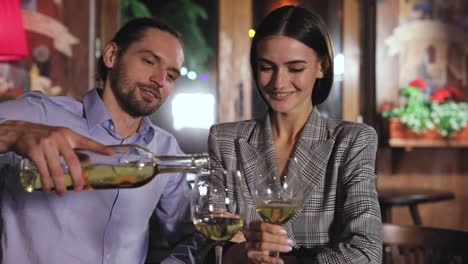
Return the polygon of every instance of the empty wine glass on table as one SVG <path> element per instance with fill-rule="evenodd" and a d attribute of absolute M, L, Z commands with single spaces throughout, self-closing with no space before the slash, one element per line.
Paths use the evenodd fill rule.
<path fill-rule="evenodd" d="M 254 196 L 256 210 L 264 222 L 281 225 L 287 222 L 290 218 L 294 216 L 301 200 L 303 199 L 305 191 L 304 190 L 304 185 L 301 178 L 300 169 L 297 163 L 297 159 L 293 157 L 288 160 L 285 166 L 284 173 L 278 173 L 277 169 L 266 166 L 263 159 L 259 159 L 257 163 L 255 185 L 255 198 Z M 279 257 L 279 252 L 274 252 L 275 257 Z"/>
<path fill-rule="evenodd" d="M 222 249 L 224 242 L 230 240 L 237 232 L 242 230 L 244 226 L 244 205 L 241 201 L 245 198 L 242 192 L 242 177 L 240 172 L 236 170 L 205 170 L 198 173 L 191 194 L 191 209 L 192 219 L 197 229 L 206 237 L 216 242 L 215 251 L 217 264 L 222 264 Z"/>

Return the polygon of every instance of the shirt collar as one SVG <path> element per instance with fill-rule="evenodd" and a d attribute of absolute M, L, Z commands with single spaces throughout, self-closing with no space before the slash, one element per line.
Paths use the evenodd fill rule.
<path fill-rule="evenodd" d="M 84 112 L 87 120 L 88 128 L 90 131 L 97 126 L 101 125 L 108 130 L 113 131 L 112 127 L 113 125 L 112 117 L 107 108 L 104 104 L 100 96 L 100 92 L 98 88 L 94 88 L 86 94 L 83 98 Z M 137 133 L 138 135 L 142 135 L 145 143 L 149 143 L 153 139 L 155 132 L 154 126 L 148 117 L 143 117 L 140 127 Z"/>
<path fill-rule="evenodd" d="M 100 96 L 97 88 L 94 88 L 86 94 L 83 98 L 84 113 L 87 120 L 88 125 L 88 129 L 91 130 L 98 125 L 104 122 L 112 119 L 110 114 L 108 110 L 104 104 Z"/>

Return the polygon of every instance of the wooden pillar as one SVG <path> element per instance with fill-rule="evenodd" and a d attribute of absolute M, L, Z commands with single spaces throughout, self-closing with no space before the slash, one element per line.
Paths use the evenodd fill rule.
<path fill-rule="evenodd" d="M 218 68 L 218 87 L 217 91 L 218 101 L 218 122 L 227 122 L 247 119 L 251 117 L 251 105 L 252 83 L 249 59 L 250 46 L 251 40 L 248 36 L 248 31 L 252 26 L 252 0 L 219 0 L 219 29 Z"/>
<path fill-rule="evenodd" d="M 360 27 L 360 0 L 347 0 L 343 2 L 344 15 L 343 32 L 343 52 L 345 60 L 345 69 L 343 82 L 342 105 L 343 112 L 342 116 L 344 120 L 355 121 L 362 119 L 360 112 L 360 88 L 361 84 L 360 75 L 361 60 Z"/>
<path fill-rule="evenodd" d="M 98 0 L 98 14 L 97 12 L 98 18 L 97 20 L 98 24 L 98 37 L 102 47 L 109 43 L 114 35 L 120 27 L 120 1 L 110 0 Z"/>

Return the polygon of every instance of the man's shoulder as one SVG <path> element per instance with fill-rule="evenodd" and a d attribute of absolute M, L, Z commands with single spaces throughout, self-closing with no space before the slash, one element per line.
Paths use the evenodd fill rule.
<path fill-rule="evenodd" d="M 176 138 L 173 134 L 165 130 L 158 126 L 150 124 L 154 131 L 154 136 L 150 143 L 148 147 L 152 150 L 157 154 L 162 155 L 174 155 L 183 154 L 182 150 L 181 150 Z"/>
<path fill-rule="evenodd" d="M 339 139 L 342 138 L 350 138 L 365 137 L 376 138 L 377 136 L 375 129 L 367 124 L 342 120 L 332 119 L 328 119 L 327 122 L 328 122 L 327 127 L 335 137 Z"/>
<path fill-rule="evenodd" d="M 8 101 L 2 104 L 6 108 L 21 108 L 26 107 L 30 109 L 46 109 L 53 108 L 62 109 L 70 111 L 75 111 L 81 109 L 82 103 L 74 98 L 69 96 L 50 96 L 46 95 L 41 92 L 37 91 L 32 91 L 20 96 L 14 100 Z"/>
<path fill-rule="evenodd" d="M 64 111 L 73 112 L 82 111 L 81 103 L 72 97 L 62 96 L 48 96 L 38 91 L 32 91 L 21 96 L 14 100 L 7 101 L 0 104 L 0 109 L 3 116 L 12 119 L 26 119 L 39 120 L 44 119 L 46 115 L 53 113 L 54 114 Z"/>

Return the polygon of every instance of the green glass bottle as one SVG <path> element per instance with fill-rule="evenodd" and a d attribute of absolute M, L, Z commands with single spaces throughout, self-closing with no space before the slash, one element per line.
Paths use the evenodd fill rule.
<path fill-rule="evenodd" d="M 115 154 L 108 156 L 85 150 L 76 150 L 82 166 L 82 172 L 85 183 L 85 189 L 135 188 L 143 185 L 147 183 L 157 175 L 163 173 L 186 172 L 196 173 L 201 170 L 209 168 L 209 158 L 207 154 L 180 155 L 172 156 L 159 156 L 140 146 L 128 144 L 129 145 L 117 145 L 107 146 L 113 149 Z M 40 175 L 33 162 L 27 158 L 23 158 L 20 167 L 20 180 L 25 190 L 29 192 L 42 190 L 42 185 Z M 65 162 L 61 162 L 64 170 L 64 179 L 67 189 L 73 189 L 72 180 Z"/>

